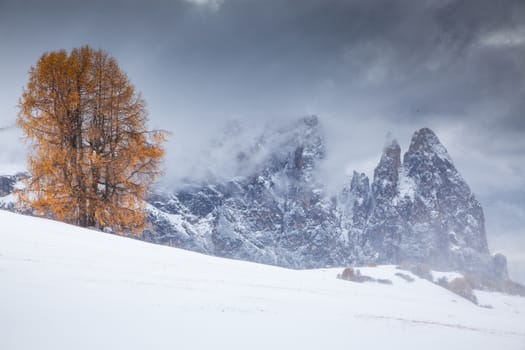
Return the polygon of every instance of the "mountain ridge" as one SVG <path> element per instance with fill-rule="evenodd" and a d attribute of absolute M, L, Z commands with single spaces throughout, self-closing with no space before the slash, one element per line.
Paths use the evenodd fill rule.
<path fill-rule="evenodd" d="M 393 138 L 386 144 L 371 180 L 363 173 L 355 172 L 335 195 L 328 192 L 319 173 L 319 166 L 326 156 L 325 138 L 319 118 L 310 115 L 283 127 L 267 130 L 252 144 L 237 151 L 238 167 L 246 169 L 244 175 L 225 178 L 212 175 L 207 179 L 190 182 L 170 193 L 163 190 L 152 194 L 148 200 L 148 227 L 141 238 L 147 241 L 174 246 L 213 255 L 300 269 L 361 264 L 397 264 L 407 261 L 428 264 L 436 268 L 456 270 L 507 279 L 506 258 L 502 255 L 490 256 L 485 230 L 483 210 L 468 185 L 456 169 L 448 152 L 434 132 L 428 128 L 419 129 L 413 135 L 409 146 L 402 158 L 399 143 Z M 0 182 L 6 194 L 13 190 L 15 178 L 3 177 Z M 13 210 L 12 203 L 0 202 L 0 206 Z"/>
<path fill-rule="evenodd" d="M 206 218 L 207 229 L 211 230 L 211 242 L 203 252 L 214 255 L 236 258 L 295 268 L 308 268 L 373 263 L 400 263 L 406 260 L 429 264 L 438 268 L 463 270 L 469 272 L 507 278 L 506 259 L 503 255 L 491 256 L 488 248 L 482 208 L 467 184 L 456 169 L 448 152 L 430 128 L 419 129 L 414 133 L 408 149 L 402 157 L 400 145 L 394 138 L 386 145 L 371 182 L 364 173 L 355 172 L 349 181 L 336 196 L 329 194 L 316 172 L 326 153 L 317 117 L 311 116 L 291 124 L 289 141 L 268 156 L 252 174 L 223 182 L 196 186 L 190 192 L 178 191 L 171 199 L 183 197 L 190 207 L 206 203 L 208 210 L 206 216 L 200 215 L 198 221 Z M 162 213 L 157 212 L 149 217 L 154 226 L 145 236 L 147 240 L 163 244 L 166 237 L 186 237 L 191 225 L 185 225 L 186 234 L 177 235 L 177 229 L 167 229 Z M 157 197 L 154 206 L 163 207 L 170 199 Z M 187 240 L 172 242 L 179 246 L 193 245 Z M 175 209 L 167 214 L 180 213 L 187 209 Z M 199 239 L 207 235 L 196 234 Z"/>

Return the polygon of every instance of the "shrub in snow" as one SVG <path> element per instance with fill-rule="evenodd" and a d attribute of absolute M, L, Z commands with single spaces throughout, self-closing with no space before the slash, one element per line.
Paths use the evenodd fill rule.
<path fill-rule="evenodd" d="M 438 279 L 436 283 L 441 286 L 448 289 L 448 281 L 446 277 L 442 277 Z"/>
<path fill-rule="evenodd" d="M 448 289 L 454 293 L 463 297 L 469 300 L 475 304 L 477 304 L 477 299 L 473 292 L 473 291 L 471 286 L 466 278 L 455 278 L 455 279 L 448 283 Z"/>
<path fill-rule="evenodd" d="M 425 264 L 421 263 L 404 261 L 396 268 L 412 272 L 415 275 L 423 279 L 425 279 L 432 282 L 433 281 L 433 277 L 429 266 Z"/>
<path fill-rule="evenodd" d="M 350 281 L 357 281 L 357 280 L 360 275 L 360 274 L 359 270 L 356 270 L 356 273 L 352 267 L 348 267 L 343 270 L 342 274 L 338 274 L 337 278 Z"/>
<path fill-rule="evenodd" d="M 392 281 L 388 279 L 377 279 L 375 280 L 377 283 L 384 284 L 392 285 Z"/>
<path fill-rule="evenodd" d="M 415 279 L 410 276 L 410 275 L 399 272 L 395 273 L 395 275 L 403 279 L 408 282 L 413 282 L 414 280 Z"/>
<path fill-rule="evenodd" d="M 391 284 L 393 283 L 389 280 L 381 280 L 379 279 L 377 280 L 369 276 L 363 275 L 361 274 L 360 270 L 351 268 L 352 267 L 348 267 L 344 269 L 342 273 L 337 275 L 337 278 L 349 281 L 361 283 L 366 282 L 377 282 L 385 284 Z"/>
<path fill-rule="evenodd" d="M 481 290 L 502 292 L 507 294 L 525 296 L 525 286 L 513 281 L 508 279 L 496 278 L 490 278 L 477 275 L 467 274 L 465 277 L 471 286 L 472 288 Z"/>

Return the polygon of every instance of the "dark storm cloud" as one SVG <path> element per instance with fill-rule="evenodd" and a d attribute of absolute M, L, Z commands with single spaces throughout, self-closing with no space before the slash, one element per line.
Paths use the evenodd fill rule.
<path fill-rule="evenodd" d="M 199 129 L 203 139 L 214 133 L 227 118 L 260 119 L 315 113 L 333 120 L 336 125 L 359 123 L 366 117 L 378 131 L 373 143 L 390 129 L 401 139 L 406 139 L 415 128 L 425 125 L 449 130 L 451 124 L 472 130 L 467 143 L 476 144 L 485 139 L 499 139 L 506 133 L 522 133 L 525 129 L 525 66 L 525 2 L 518 0 L 491 1 L 485 0 L 450 1 L 395 1 L 292 0 L 142 1 L 35 1 L 1 0 L 0 5 L 0 39 L 5 50 L 2 55 L 2 74 L 17 84 L 16 89 L 3 83 L 2 103 L 9 106 L 8 118 L 15 114 L 16 99 L 24 82 L 27 69 L 43 51 L 78 46 L 85 43 L 104 48 L 115 55 L 149 102 L 152 123 L 171 129 Z M 208 128 L 202 128 L 202 120 L 207 122 Z M 502 143 L 494 148 L 509 148 Z"/>
<path fill-rule="evenodd" d="M 459 1 L 357 1 L 323 0 L 283 1 L 227 0 L 197 4 L 187 1 L 79 1 L 3 1 L 1 19 L 10 26 L 3 26 L 4 32 L 15 31 L 29 41 L 32 36 L 41 37 L 50 48 L 77 46 L 85 42 L 107 48 L 132 68 L 137 68 L 139 79 L 146 78 L 145 89 L 154 84 L 164 99 L 176 102 L 180 110 L 209 115 L 210 111 L 199 106 L 199 99 L 218 109 L 211 114 L 259 114 L 254 112 L 301 114 L 308 105 L 318 113 L 367 112 L 405 121 L 418 120 L 437 114 L 449 116 L 465 113 L 469 106 L 487 96 L 507 104 L 503 126 L 525 127 L 519 115 L 523 109 L 524 45 L 493 47 L 483 44 L 483 37 L 496 32 L 512 31 L 524 26 L 525 6 L 522 1 Z M 16 35 L 9 35 L 11 41 L 20 42 Z M 47 32 L 55 35 L 46 40 Z M 274 111 L 267 104 L 275 105 Z"/>
<path fill-rule="evenodd" d="M 165 55 L 178 63 L 183 70 L 174 69 L 166 74 L 174 81 L 187 78 L 189 92 L 188 100 L 192 100 L 195 90 L 203 94 L 216 115 L 222 112 L 227 114 L 258 117 L 262 114 L 299 114 L 307 112 L 336 115 L 349 120 L 352 116 L 393 120 L 409 124 L 430 124 L 459 119 L 485 129 L 524 130 L 523 103 L 525 74 L 523 63 L 525 48 L 523 42 L 509 45 L 497 40 L 497 35 L 504 37 L 515 31 L 523 35 L 525 5 L 519 1 L 490 2 L 486 1 L 445 2 L 441 1 L 401 2 L 379 1 L 370 2 L 344 1 L 224 1 L 217 11 L 199 12 L 180 25 L 178 39 L 166 42 Z M 207 107 L 196 112 L 204 116 L 210 111 Z"/>

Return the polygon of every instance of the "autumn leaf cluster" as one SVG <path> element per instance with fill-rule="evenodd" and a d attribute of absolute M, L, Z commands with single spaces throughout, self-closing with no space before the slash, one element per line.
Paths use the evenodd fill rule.
<path fill-rule="evenodd" d="M 140 232 L 144 224 L 144 200 L 151 185 L 160 173 L 160 166 L 164 151 L 162 147 L 165 133 L 146 130 L 147 114 L 144 101 L 119 67 L 116 60 L 103 51 L 84 46 L 68 53 L 64 50 L 43 54 L 29 73 L 29 81 L 21 97 L 18 124 L 23 130 L 30 143 L 29 168 L 31 176 L 21 197 L 22 203 L 31 206 L 38 214 L 86 227 L 109 228 L 118 231 Z"/>

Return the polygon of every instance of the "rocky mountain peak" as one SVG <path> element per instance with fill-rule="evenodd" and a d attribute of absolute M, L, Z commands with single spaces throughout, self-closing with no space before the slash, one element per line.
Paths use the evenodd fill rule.
<path fill-rule="evenodd" d="M 375 169 L 374 177 L 380 177 L 386 179 L 382 174 L 386 174 L 389 181 L 396 182 L 397 180 L 397 173 L 401 164 L 400 156 L 401 150 L 397 140 L 393 139 L 384 147 L 382 155 L 378 165 Z"/>
<path fill-rule="evenodd" d="M 404 171 L 407 176 L 417 187 L 420 194 L 420 197 L 435 201 L 446 201 L 445 197 L 451 198 L 456 197 L 462 201 L 470 201 L 473 195 L 465 180 L 460 175 L 447 151 L 433 131 L 427 128 L 423 128 L 415 132 L 411 140 L 410 146 L 403 159 L 403 165 Z M 457 205 L 457 200 L 453 202 Z"/>
<path fill-rule="evenodd" d="M 379 162 L 374 171 L 374 180 L 372 186 L 372 191 L 376 198 L 393 198 L 395 195 L 399 177 L 399 172 L 401 164 L 401 157 L 400 159 L 401 150 L 397 140 L 393 139 L 386 144 Z"/>
<path fill-rule="evenodd" d="M 434 132 L 428 128 L 422 128 L 414 133 L 412 137 L 410 145 L 405 157 L 418 156 L 427 158 L 432 159 L 436 157 L 442 161 L 446 161 L 452 164 L 452 160 L 448 153 L 448 152 Z"/>
<path fill-rule="evenodd" d="M 369 180 L 367 176 L 363 173 L 359 173 L 354 171 L 350 182 L 350 186 L 345 186 L 341 192 L 340 201 L 340 206 L 345 212 L 355 214 L 359 209 L 364 207 L 364 211 L 367 212 L 369 211 L 369 205 L 368 201 L 370 200 L 370 189 Z M 365 220 L 366 218 L 362 219 Z"/>

